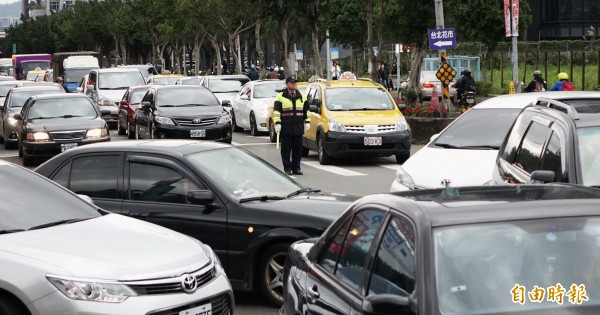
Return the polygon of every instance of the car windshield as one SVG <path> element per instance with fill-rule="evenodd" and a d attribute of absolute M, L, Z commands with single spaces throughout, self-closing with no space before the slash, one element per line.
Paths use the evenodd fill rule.
<path fill-rule="evenodd" d="M 139 71 L 126 71 L 121 72 L 101 72 L 99 75 L 99 80 L 98 84 L 100 89 L 126 89 L 131 86 L 140 85 L 145 85 L 143 77 Z"/>
<path fill-rule="evenodd" d="M 12 183 L 0 190 L 0 198 L 5 201 L 0 204 L 0 231 L 13 231 L 26 230 L 33 227 L 69 219 L 84 219 L 97 217 L 101 214 L 91 205 L 76 196 L 69 193 L 58 185 L 44 179 L 38 175 L 13 165 L 2 165 L 0 169 L 0 176 L 4 182 Z"/>
<path fill-rule="evenodd" d="M 51 94 L 62 93 L 63 92 L 60 88 L 56 87 L 56 88 L 40 90 L 15 91 L 11 95 L 10 104 L 9 102 L 8 107 L 22 107 L 25 103 L 28 98 L 36 95 Z"/>
<path fill-rule="evenodd" d="M 394 101 L 386 92 L 383 88 L 342 87 L 344 88 L 334 88 L 326 89 L 325 92 L 326 105 L 327 109 L 334 111 L 341 111 L 382 110 L 397 110 Z"/>
<path fill-rule="evenodd" d="M 598 143 L 600 143 L 600 128 L 583 128 L 578 130 L 577 134 L 578 136 L 578 144 L 581 169 L 581 173 L 583 176 L 583 180 L 582 184 L 588 186 L 600 186 L 600 150 L 598 150 Z"/>
<path fill-rule="evenodd" d="M 5 97 L 7 95 L 11 88 L 15 87 L 14 83 L 9 85 L 0 85 L 0 97 Z"/>
<path fill-rule="evenodd" d="M 174 85 L 175 81 L 181 77 L 154 77 L 153 80 L 153 84 L 156 85 Z"/>
<path fill-rule="evenodd" d="M 28 72 L 37 69 L 35 68 L 39 68 L 42 70 L 47 70 L 51 69 L 50 62 L 48 61 L 35 61 L 31 62 L 23 62 L 21 65 L 23 73 L 27 73 Z"/>
<path fill-rule="evenodd" d="M 133 90 L 135 91 L 131 92 L 131 102 L 130 100 L 131 105 L 136 104 L 140 104 L 142 99 L 148 90 L 148 87 L 147 89 Z"/>
<path fill-rule="evenodd" d="M 91 69 L 66 69 L 63 78 L 66 83 L 77 83 L 81 82 L 82 78 L 91 71 L 89 70 Z"/>
<path fill-rule="evenodd" d="M 184 78 L 181 80 L 181 84 L 184 85 L 199 85 L 200 83 L 201 78 L 199 77 L 190 77 L 188 78 Z"/>
<path fill-rule="evenodd" d="M 193 105 L 216 106 L 220 106 L 218 99 L 209 91 L 201 87 L 193 87 L 189 88 L 165 88 L 156 92 L 156 106 L 160 107 L 163 106 L 189 106 Z"/>
<path fill-rule="evenodd" d="M 27 119 L 50 118 L 64 118 L 79 117 L 94 118 L 98 116 L 94 106 L 88 98 L 80 98 L 61 98 L 43 99 L 37 100 L 30 105 L 27 115 Z"/>
<path fill-rule="evenodd" d="M 572 218 L 553 218 L 458 226 L 440 227 L 433 230 L 434 239 L 435 275 L 440 314 L 507 314 L 511 312 L 515 314 L 532 314 L 539 315 L 551 313 L 572 314 L 583 314 L 572 309 L 581 306 L 569 300 L 569 292 L 585 288 L 589 300 L 582 303 L 588 306 L 600 304 L 600 217 L 574 217 Z M 559 286 L 563 286 L 564 303 L 558 303 L 551 299 L 558 297 Z"/>
<path fill-rule="evenodd" d="M 283 174 L 271 165 L 250 153 L 244 150 L 236 148 L 227 148 L 225 149 L 208 151 L 190 155 L 185 158 L 198 170 L 203 173 L 223 191 L 228 194 L 233 198 L 237 200 L 254 197 L 269 196 L 285 197 L 290 194 L 306 187 L 296 182 L 288 176 Z"/>
<path fill-rule="evenodd" d="M 282 82 L 272 82 L 274 83 L 257 84 L 254 86 L 253 91 L 253 97 L 256 98 L 275 98 L 279 92 L 280 91 L 284 88 L 284 83 Z"/>
<path fill-rule="evenodd" d="M 241 89 L 242 85 L 250 80 L 236 79 L 221 79 L 217 80 L 213 79 L 209 79 L 209 89 L 214 93 L 237 93 Z"/>
<path fill-rule="evenodd" d="M 518 108 L 504 109 L 493 109 L 475 109 L 465 112 L 434 141 L 431 146 L 443 148 L 484 149 L 499 149 L 504 138 L 520 111 Z"/>

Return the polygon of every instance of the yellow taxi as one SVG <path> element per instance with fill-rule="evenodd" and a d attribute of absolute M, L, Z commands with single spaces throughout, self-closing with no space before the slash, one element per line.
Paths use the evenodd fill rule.
<path fill-rule="evenodd" d="M 274 102 L 274 98 L 270 103 L 268 107 L 268 113 L 266 121 L 266 125 L 269 133 L 269 137 L 271 141 L 271 142 L 275 143 L 276 141 L 276 133 L 274 129 L 274 122 L 273 124 L 274 119 L 273 114 Z M 302 95 L 306 97 L 306 91 L 309 84 L 308 82 L 297 82 L 297 89 Z"/>
<path fill-rule="evenodd" d="M 38 67 L 33 70 L 28 71 L 26 75 L 26 80 L 29 81 L 39 81 L 41 80 L 37 78 L 43 78 L 46 72 L 46 70 L 42 70 L 42 69 Z"/>
<path fill-rule="evenodd" d="M 406 120 L 389 92 L 381 85 L 369 79 L 356 79 L 353 75 L 351 79 L 344 79 L 327 82 L 323 81 L 311 83 L 306 93 L 309 105 L 310 128 L 304 134 L 303 138 L 304 156 L 308 155 L 309 150 L 317 151 L 320 164 L 324 165 L 333 163 L 335 158 L 361 156 L 376 157 L 395 156 L 397 163 L 402 164 L 410 157 L 411 139 L 411 130 Z"/>
<path fill-rule="evenodd" d="M 152 85 L 174 85 L 177 80 L 178 79 L 184 77 L 182 74 L 161 74 L 159 75 L 153 75 L 149 76 L 147 80 L 147 84 Z"/>

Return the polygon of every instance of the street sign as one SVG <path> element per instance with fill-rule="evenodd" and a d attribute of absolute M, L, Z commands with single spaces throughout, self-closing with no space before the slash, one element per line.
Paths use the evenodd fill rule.
<path fill-rule="evenodd" d="M 448 28 L 444 29 L 429 29 L 428 34 L 429 50 L 453 49 L 456 48 L 456 33 L 454 28 Z"/>
<path fill-rule="evenodd" d="M 296 50 L 296 60 L 303 60 L 303 50 L 298 50 L 300 49 Z"/>
<path fill-rule="evenodd" d="M 448 85 L 453 79 L 456 75 L 456 71 L 448 64 L 444 61 L 436 74 L 436 76 L 443 84 Z"/>

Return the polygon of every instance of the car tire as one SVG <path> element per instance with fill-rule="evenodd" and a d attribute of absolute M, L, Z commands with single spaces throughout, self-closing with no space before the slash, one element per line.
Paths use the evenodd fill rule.
<path fill-rule="evenodd" d="M 21 159 L 23 156 L 23 150 L 22 146 L 20 142 L 18 142 L 18 155 Z"/>
<path fill-rule="evenodd" d="M 281 306 L 283 303 L 283 270 L 287 257 L 288 249 L 290 244 L 286 243 L 277 243 L 267 249 L 264 253 L 257 267 L 258 269 L 256 273 L 258 277 L 257 282 L 260 293 L 267 301 L 269 303 L 276 306 Z"/>
<path fill-rule="evenodd" d="M 275 130 L 274 124 L 271 122 L 270 121 L 269 134 L 269 138 L 272 143 L 275 143 L 277 139 L 277 134 Z"/>
<path fill-rule="evenodd" d="M 325 151 L 323 141 L 324 143 L 324 140 L 322 136 L 318 138 L 318 144 L 317 142 L 318 151 L 317 149 L 319 163 L 322 165 L 328 165 L 332 163 L 332 157 L 328 155 Z"/>
<path fill-rule="evenodd" d="M 243 131 L 243 128 L 238 127 L 236 121 L 233 109 L 231 112 L 232 126 L 233 133 L 234 132 L 239 132 Z"/>
<path fill-rule="evenodd" d="M 127 131 L 128 139 L 135 139 L 136 137 L 136 133 L 134 129 L 133 130 L 128 120 L 127 122 Z"/>
<path fill-rule="evenodd" d="M 410 157 L 410 153 L 404 153 L 400 154 L 396 154 L 395 156 L 397 164 L 402 164 L 407 161 Z"/>
<path fill-rule="evenodd" d="M 122 125 L 120 121 L 117 121 L 117 129 L 118 135 L 126 135 L 126 131 L 123 127 L 122 129 Z"/>
<path fill-rule="evenodd" d="M 303 146 L 302 151 L 302 157 L 307 157 L 309 156 L 309 152 L 310 150 L 306 147 Z"/>
<path fill-rule="evenodd" d="M 250 132 L 252 136 L 256 136 L 255 137 L 260 135 L 260 133 L 257 126 L 256 119 L 254 114 L 253 112 L 250 116 Z"/>
<path fill-rule="evenodd" d="M 138 126 L 137 122 L 136 120 L 135 127 L 135 139 L 138 140 L 140 139 L 139 132 L 139 124 Z"/>
<path fill-rule="evenodd" d="M 12 297 L 0 296 L 0 314 L 7 315 L 25 315 L 30 313 L 26 307 L 15 298 Z"/>

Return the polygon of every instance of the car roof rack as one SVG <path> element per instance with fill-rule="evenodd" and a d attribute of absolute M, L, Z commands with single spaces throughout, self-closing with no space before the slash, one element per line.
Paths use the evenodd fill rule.
<path fill-rule="evenodd" d="M 533 104 L 536 105 L 554 109 L 558 110 L 568 115 L 574 120 L 580 119 L 579 114 L 573 106 L 561 101 L 554 99 L 543 97 L 539 97 Z"/>

